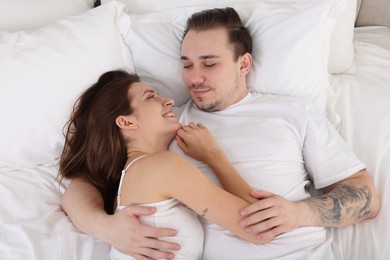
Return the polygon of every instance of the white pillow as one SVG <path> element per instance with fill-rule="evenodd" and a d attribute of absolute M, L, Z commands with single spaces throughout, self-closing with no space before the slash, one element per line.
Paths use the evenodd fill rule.
<path fill-rule="evenodd" d="M 338 11 L 342 13 L 337 17 L 334 29 L 331 35 L 329 64 L 328 65 L 329 73 L 341 73 L 347 70 L 353 63 L 354 52 L 353 41 L 354 24 L 356 15 L 357 0 L 337 0 L 338 4 L 344 7 Z M 132 14 L 142 14 L 166 10 L 177 7 L 190 7 L 206 5 L 215 5 L 224 6 L 235 5 L 245 3 L 257 2 L 284 3 L 293 4 L 299 2 L 306 2 L 312 0 L 228 0 L 163 0 L 150 0 L 146 1 L 142 0 L 116 0 L 126 4 Z M 106 3 L 114 0 L 101 0 L 101 3 Z"/>
<path fill-rule="evenodd" d="M 255 3 L 232 5 L 237 11 L 252 33 L 254 46 L 253 53 L 253 68 L 248 77 L 248 84 L 252 90 L 268 93 L 297 96 L 304 98 L 317 104 L 320 109 L 324 110 L 326 101 L 326 90 L 328 86 L 328 74 L 327 67 L 329 52 L 329 36 L 334 21 L 328 14 L 333 2 L 328 0 L 317 0 L 308 2 L 291 5 L 261 2 Z M 163 94 L 173 97 L 179 106 L 189 99 L 181 79 L 180 42 L 187 18 L 194 12 L 213 7 L 216 5 L 206 5 L 202 6 L 174 8 L 154 13 L 142 14 L 131 14 L 131 28 L 125 39 L 131 51 L 136 72 L 141 76 L 142 80 L 156 87 Z"/>
<path fill-rule="evenodd" d="M 23 30 L 29 30 L 36 29 L 71 15 L 79 14 L 93 7 L 95 0 L 0 0 L 0 31 L 6 31 L 13 32 Z"/>
<path fill-rule="evenodd" d="M 356 0 L 344 0 L 346 5 L 345 10 L 336 20 L 336 23 L 332 32 L 330 39 L 330 54 L 328 68 L 330 73 L 342 73 L 347 71 L 354 63 L 354 44 L 353 46 L 354 27 L 356 14 L 357 2 Z"/>
<path fill-rule="evenodd" d="M 82 91 L 94 83 L 102 73 L 109 70 L 121 68 L 133 70 L 130 53 L 123 40 L 123 34 L 127 32 L 130 25 L 129 17 L 124 11 L 126 7 L 122 4 L 112 3 L 89 10 L 80 15 L 64 19 L 35 31 L 10 33 L 6 32 L 0 32 L 0 123 L 0 170 L 6 166 L 14 168 L 49 163 L 58 158 L 62 150 L 64 140 L 62 129 L 69 117 L 73 104 Z"/>

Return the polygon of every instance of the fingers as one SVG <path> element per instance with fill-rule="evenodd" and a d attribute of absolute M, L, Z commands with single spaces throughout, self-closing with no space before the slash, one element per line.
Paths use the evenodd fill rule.
<path fill-rule="evenodd" d="M 155 238 L 168 237 L 174 236 L 178 233 L 177 232 L 175 229 L 167 228 L 156 228 L 148 226 L 144 226 L 143 232 L 145 237 L 151 237 Z"/>
<path fill-rule="evenodd" d="M 297 205 L 287 200 L 280 196 L 270 193 L 261 191 L 251 192 L 252 197 L 263 198 L 242 210 L 241 213 L 244 218 L 239 222 L 246 232 L 254 233 L 258 239 L 260 239 L 262 243 L 271 240 L 275 237 L 283 233 L 291 231 L 299 226 L 299 220 L 296 220 L 302 210 L 297 209 Z"/>
<path fill-rule="evenodd" d="M 156 208 L 155 207 L 151 207 L 139 206 L 131 205 L 126 207 L 122 210 L 125 214 L 129 215 L 142 216 L 146 216 L 154 214 L 156 212 Z"/>
<path fill-rule="evenodd" d="M 240 221 L 240 225 L 243 227 L 246 232 L 251 233 L 262 233 L 270 230 L 282 224 L 281 219 L 272 209 L 268 209 L 263 212 L 259 212 L 250 216 L 250 217 L 244 219 Z"/>
<path fill-rule="evenodd" d="M 187 132 L 190 132 L 194 130 L 202 129 L 206 129 L 206 128 L 202 123 L 198 123 L 196 124 L 193 122 L 192 122 L 187 125 L 183 126 L 182 129 Z"/>
<path fill-rule="evenodd" d="M 254 191 L 250 191 L 252 192 L 250 193 L 252 197 L 259 199 L 263 199 L 268 198 L 274 196 L 275 196 L 275 194 L 268 192 L 260 190 L 252 190 Z"/>
<path fill-rule="evenodd" d="M 166 241 L 158 239 L 152 238 L 146 238 L 145 245 L 146 248 L 161 250 L 178 250 L 180 249 L 180 245 L 176 243 Z"/>
<path fill-rule="evenodd" d="M 133 257 L 137 260 L 146 260 L 153 259 L 151 258 L 137 254 L 134 254 Z"/>
<path fill-rule="evenodd" d="M 177 244 L 172 243 L 159 240 L 150 238 L 144 243 L 148 245 L 147 246 L 138 248 L 137 253 L 140 257 L 135 259 L 172 259 L 176 256 L 173 252 L 161 251 L 164 250 L 177 250 L 181 247 Z"/>
<path fill-rule="evenodd" d="M 178 137 L 181 139 L 179 141 L 178 138 L 175 139 L 179 142 L 178 143 L 179 147 L 184 150 L 183 148 L 187 148 L 188 144 L 187 142 L 189 142 L 191 137 L 192 138 L 196 137 L 198 138 L 201 136 L 203 131 L 202 132 L 199 130 L 207 130 L 207 129 L 204 125 L 200 123 L 196 124 L 192 122 L 187 125 L 183 126 L 182 127 L 182 128 L 177 131 L 177 133 L 176 137 Z"/>
<path fill-rule="evenodd" d="M 145 216 L 153 214 L 156 212 L 156 208 L 150 207 L 130 205 L 121 210 L 119 213 L 112 215 L 113 220 L 110 233 L 112 237 L 107 239 L 114 247 L 128 255 L 135 257 L 137 259 L 170 259 L 174 258 L 174 252 L 167 252 L 180 249 L 180 244 L 164 241 L 170 237 L 177 235 L 177 231 L 175 229 L 150 227 L 139 222 L 138 216 Z"/>
<path fill-rule="evenodd" d="M 170 252 L 165 252 L 152 249 L 148 248 L 142 248 L 139 254 L 134 254 L 132 255 L 135 259 L 140 260 L 159 259 L 173 259 L 175 258 L 175 254 Z"/>
<path fill-rule="evenodd" d="M 177 234 L 176 230 L 172 229 L 164 228 L 156 228 L 145 226 L 143 230 L 144 236 L 141 241 L 139 241 L 142 247 L 138 247 L 137 253 L 141 255 L 139 259 L 172 259 L 176 256 L 171 252 L 167 252 L 167 250 L 179 250 L 180 246 L 179 244 L 166 241 L 163 240 L 163 237 L 173 236 Z M 157 238 L 162 238 L 161 240 Z M 147 257 L 148 258 L 142 258 Z"/>
<path fill-rule="evenodd" d="M 272 208 L 256 213 L 244 219 L 240 222 L 241 226 L 245 229 L 246 232 L 256 234 L 257 239 L 261 240 L 261 243 L 267 243 L 272 240 L 278 235 L 282 233 L 286 232 L 284 225 L 283 219 L 284 218 L 278 215 L 278 211 Z"/>
<path fill-rule="evenodd" d="M 268 241 L 268 242 L 272 240 L 277 236 L 281 234 L 286 232 L 288 230 L 284 230 L 283 226 L 279 225 L 275 225 L 273 228 L 266 230 L 268 231 L 263 231 L 255 236 L 258 238 L 258 239 Z"/>
<path fill-rule="evenodd" d="M 240 224 L 244 227 L 246 232 L 250 233 L 251 232 L 255 232 L 257 233 L 266 231 L 276 227 L 277 226 L 281 224 L 281 218 L 272 213 L 274 212 L 270 212 L 267 214 L 260 215 L 254 214 L 252 217 L 254 218 L 249 218 L 240 222 Z"/>
<path fill-rule="evenodd" d="M 271 207 L 275 205 L 275 203 L 273 199 L 271 198 L 264 198 L 252 204 L 241 210 L 241 215 L 245 217 L 257 212 Z M 252 193 L 251 194 L 252 196 Z"/>
<path fill-rule="evenodd" d="M 273 198 L 266 198 L 268 199 L 263 199 L 256 202 L 250 205 L 241 211 L 241 215 L 245 217 L 240 221 L 240 225 L 244 228 L 246 232 L 252 232 L 261 233 L 272 229 L 281 224 L 280 219 L 280 211 L 278 206 L 276 206 L 277 201 Z"/>
<path fill-rule="evenodd" d="M 132 254 L 133 257 L 138 260 L 138 259 L 142 260 L 151 259 L 174 259 L 175 255 L 174 253 L 170 252 L 166 252 L 151 248 L 139 248 L 137 253 Z"/>
<path fill-rule="evenodd" d="M 201 123 L 197 123 L 196 126 L 197 127 L 201 129 L 206 129 L 206 127 Z M 195 123 L 190 123 L 192 124 L 191 127 L 195 127 L 192 125 L 195 125 Z"/>
<path fill-rule="evenodd" d="M 173 249 L 178 246 L 171 243 L 157 240 L 152 238 L 170 237 L 177 235 L 177 231 L 175 229 L 167 228 L 156 228 L 144 225 L 142 225 L 142 233 L 144 237 L 148 238 L 148 244 L 154 248 L 167 249 Z M 157 211 L 155 207 L 138 206 L 131 205 L 123 209 L 124 213 L 131 216 L 145 216 L 153 214 Z"/>
<path fill-rule="evenodd" d="M 176 139 L 175 137 L 178 147 L 179 145 L 179 148 L 183 150 L 186 153 L 188 153 L 188 147 L 186 143 L 182 137 L 181 136 L 180 130 L 181 131 L 182 131 L 181 129 L 177 132 Z"/>

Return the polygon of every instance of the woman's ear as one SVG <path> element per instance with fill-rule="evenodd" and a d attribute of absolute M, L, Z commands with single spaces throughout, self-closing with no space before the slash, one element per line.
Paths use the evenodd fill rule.
<path fill-rule="evenodd" d="M 120 128 L 124 129 L 133 130 L 137 129 L 138 127 L 135 123 L 128 118 L 124 116 L 118 116 L 116 119 L 116 125 Z"/>
<path fill-rule="evenodd" d="M 248 53 L 243 54 L 240 58 L 240 69 L 242 76 L 246 76 L 250 70 L 252 66 L 252 58 L 251 54 L 247 52 Z"/>

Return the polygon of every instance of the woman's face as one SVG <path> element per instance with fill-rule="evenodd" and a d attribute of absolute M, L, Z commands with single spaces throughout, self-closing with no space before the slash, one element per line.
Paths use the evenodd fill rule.
<path fill-rule="evenodd" d="M 133 110 L 132 116 L 135 117 L 137 125 L 141 128 L 141 130 L 147 134 L 157 133 L 158 134 L 168 134 L 172 135 L 171 139 L 175 136 L 176 132 L 181 126 L 181 125 L 173 112 L 173 108 L 174 100 L 160 95 L 152 88 L 144 83 L 136 82 L 129 87 L 129 93 L 131 97 L 131 106 Z"/>

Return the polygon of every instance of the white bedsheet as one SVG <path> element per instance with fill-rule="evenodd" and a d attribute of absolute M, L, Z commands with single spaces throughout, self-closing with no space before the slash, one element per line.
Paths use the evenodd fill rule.
<path fill-rule="evenodd" d="M 390 259 L 390 209 L 386 206 L 390 205 L 390 29 L 383 27 L 372 27 L 361 29 L 356 29 L 355 42 L 356 59 L 355 74 L 339 74 L 331 77 L 333 89 L 336 94 L 335 109 L 341 118 L 340 132 L 363 162 L 368 166 L 368 170 L 372 173 L 382 201 L 382 208 L 377 218 L 350 227 L 333 230 L 335 241 L 340 245 L 347 260 L 360 260 L 372 259 L 379 260 Z M 41 166 L 35 168 L 0 171 L 0 259 L 11 260 L 51 260 L 62 259 L 71 260 L 109 259 L 109 246 L 105 243 L 82 233 L 75 228 L 63 212 L 60 205 L 61 190 L 56 179 L 58 167 L 54 166 L 46 167 Z"/>
<path fill-rule="evenodd" d="M 74 227 L 61 209 L 60 200 L 62 193 L 59 184 L 56 180 L 58 167 L 53 166 L 51 167 L 39 167 L 12 171 L 0 173 L 0 259 L 5 260 L 50 260 L 63 259 L 69 260 L 86 259 L 109 259 L 109 246 L 103 242 L 81 233 Z"/>
<path fill-rule="evenodd" d="M 340 132 L 358 156 L 367 166 L 368 170 L 372 175 L 380 197 L 382 206 L 379 215 L 374 220 L 368 220 L 353 226 L 333 230 L 335 241 L 342 247 L 345 259 L 352 260 L 365 260 L 369 259 L 380 260 L 390 259 L 390 175 L 390 29 L 386 27 L 367 27 L 355 29 L 355 74 L 340 74 L 333 77 L 332 84 L 337 97 L 335 109 L 341 118 Z"/>

